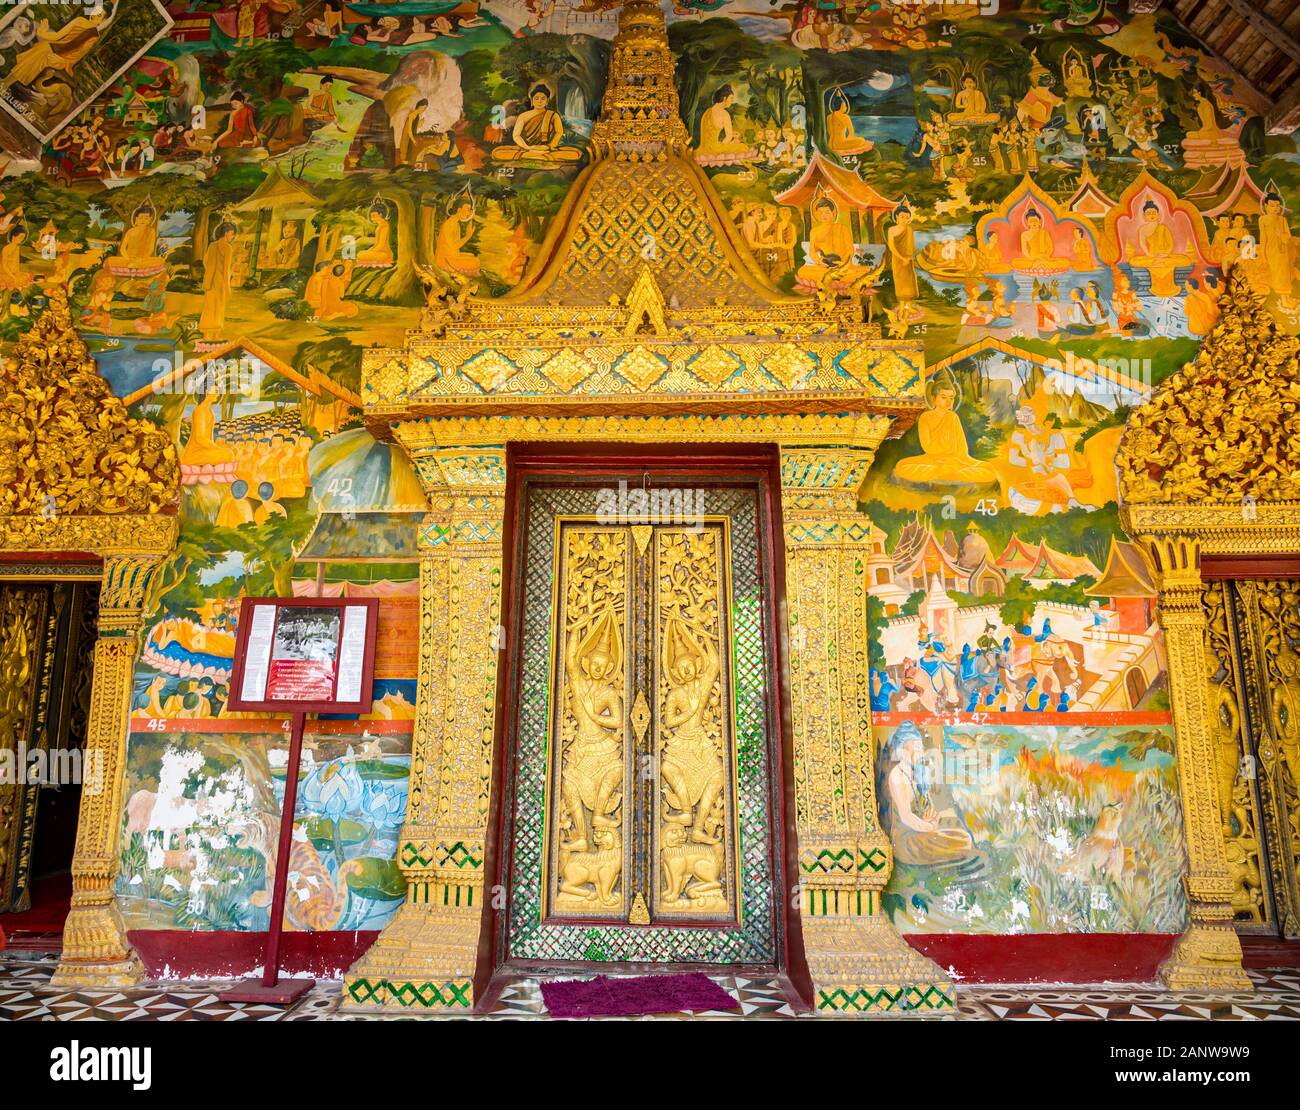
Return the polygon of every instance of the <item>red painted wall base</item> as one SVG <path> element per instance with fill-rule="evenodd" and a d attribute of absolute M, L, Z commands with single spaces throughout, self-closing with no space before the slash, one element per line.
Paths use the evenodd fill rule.
<path fill-rule="evenodd" d="M 1111 982 L 1155 982 L 1160 964 L 1168 957 L 1178 936 L 1169 934 L 1047 934 L 995 935 L 970 934 L 917 934 L 904 937 L 912 946 L 945 968 L 959 983 L 1035 983 L 1054 982 L 1076 984 Z"/>
<path fill-rule="evenodd" d="M 262 932 L 155 930 L 128 930 L 127 939 L 139 955 L 150 979 L 244 977 L 262 969 L 267 933 Z M 281 973 L 282 977 L 305 976 L 325 979 L 340 978 L 376 940 L 379 931 L 350 932 L 286 932 L 281 941 Z"/>
<path fill-rule="evenodd" d="M 909 943 L 954 975 L 958 983 L 1044 983 L 1154 982 L 1177 937 L 1170 934 L 1049 934 L 1019 935 L 931 934 L 906 936 Z M 152 978 L 210 978 L 246 976 L 261 968 L 266 933 L 138 930 L 127 934 Z M 286 933 L 283 938 L 282 975 L 309 975 L 316 978 L 340 978 L 376 940 L 377 931 Z"/>

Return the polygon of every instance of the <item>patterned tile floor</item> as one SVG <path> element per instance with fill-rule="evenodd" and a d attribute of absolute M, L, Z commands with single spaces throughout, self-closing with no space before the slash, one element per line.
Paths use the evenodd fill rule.
<path fill-rule="evenodd" d="M 55 989 L 48 983 L 57 959 L 48 953 L 0 952 L 0 1020 L 151 1020 L 244 1021 L 351 1020 L 358 1015 L 339 1013 L 340 987 L 337 981 L 322 981 L 292 1007 L 234 1004 L 221 1000 L 229 982 L 166 982 L 113 991 L 72 991 Z M 1247 993 L 1170 992 L 1148 984 L 1116 984 L 1103 987 L 1027 986 L 970 986 L 959 989 L 957 1020 L 1268 1020 L 1300 1020 L 1300 969 L 1251 970 L 1255 991 Z M 796 1018 L 775 982 L 719 975 L 714 979 L 739 1000 L 743 1019 L 789 1019 Z M 505 988 L 495 1011 L 481 1020 L 546 1017 L 537 980 L 523 978 Z M 663 1015 L 667 1019 L 737 1020 L 736 1012 Z M 382 1020 L 387 1015 L 367 1015 L 360 1020 Z"/>

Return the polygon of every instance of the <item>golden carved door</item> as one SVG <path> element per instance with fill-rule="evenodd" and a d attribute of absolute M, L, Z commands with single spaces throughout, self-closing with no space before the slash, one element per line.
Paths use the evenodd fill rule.
<path fill-rule="evenodd" d="M 89 650 L 95 639 L 96 587 L 80 583 L 0 582 L 0 912 L 17 912 L 29 907 L 33 852 L 42 789 L 60 789 L 60 783 L 41 784 L 71 765 L 65 757 L 49 758 L 51 752 L 65 753 L 84 744 L 84 725 L 90 687 L 91 662 Z"/>
<path fill-rule="evenodd" d="M 1290 579 L 1211 580 L 1206 586 L 1210 726 L 1217 759 L 1219 799 L 1228 864 L 1234 880 L 1233 906 L 1239 931 L 1300 937 L 1300 620 L 1300 580 Z"/>
<path fill-rule="evenodd" d="M 506 951 L 516 960 L 738 963 L 776 963 L 779 874 L 769 671 L 771 649 L 759 500 L 753 488 L 642 487 L 628 508 L 624 484 L 532 487 L 525 494 L 521 640 L 512 765 L 511 862 Z"/>

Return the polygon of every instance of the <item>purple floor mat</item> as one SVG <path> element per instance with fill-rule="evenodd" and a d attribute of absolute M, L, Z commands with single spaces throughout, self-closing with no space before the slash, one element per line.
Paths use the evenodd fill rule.
<path fill-rule="evenodd" d="M 540 987 L 547 1010 L 553 1018 L 611 1017 L 708 1010 L 737 1010 L 740 1003 L 701 972 L 683 974 L 634 977 L 615 977 L 599 976 L 591 980 L 542 981 Z"/>

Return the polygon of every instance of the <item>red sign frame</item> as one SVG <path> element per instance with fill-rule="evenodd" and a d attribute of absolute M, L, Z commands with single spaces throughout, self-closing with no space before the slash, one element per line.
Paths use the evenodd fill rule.
<path fill-rule="evenodd" d="M 373 695 L 373 676 L 379 606 L 378 598 L 268 597 L 244 597 L 242 601 L 227 706 L 232 711 L 362 714 L 371 711 Z M 338 627 L 332 660 L 332 671 L 322 671 L 320 660 L 275 657 L 275 645 L 284 614 L 296 609 L 327 609 L 336 611 Z M 365 608 L 366 619 L 362 649 L 359 697 L 342 701 L 337 697 L 346 617 L 348 608 Z M 255 608 L 264 606 L 274 607 L 262 699 L 245 699 L 242 695 L 249 656 L 248 648 L 253 629 Z M 302 696 L 267 696 L 277 680 L 290 690 L 296 681 Z M 282 664 L 278 677 L 275 673 L 277 663 Z"/>

